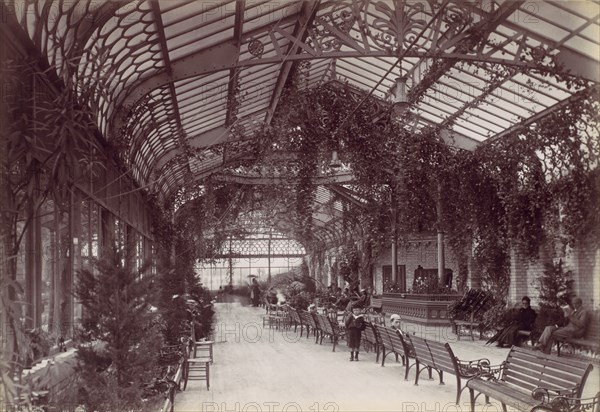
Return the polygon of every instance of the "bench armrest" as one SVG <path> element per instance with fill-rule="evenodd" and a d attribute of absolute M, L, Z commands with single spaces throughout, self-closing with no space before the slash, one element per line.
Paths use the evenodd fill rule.
<path fill-rule="evenodd" d="M 502 375 L 503 371 L 505 367 L 505 362 L 499 365 L 489 365 L 489 360 L 487 365 L 481 364 L 481 371 L 478 373 L 469 377 L 469 379 L 478 378 L 490 381 L 496 381 L 500 379 Z"/>
<path fill-rule="evenodd" d="M 552 402 L 554 398 L 561 397 L 570 397 L 574 396 L 579 388 L 580 387 L 576 386 L 571 388 L 554 388 L 538 387 L 532 390 L 532 396 L 535 400 L 542 401 L 543 404 L 547 404 Z"/>
<path fill-rule="evenodd" d="M 594 397 L 584 398 L 579 398 L 567 396 L 555 396 L 549 403 L 545 403 L 537 406 L 532 409 L 532 412 L 539 411 L 559 412 L 582 411 L 593 411 L 600 403 L 600 391 Z"/>
<path fill-rule="evenodd" d="M 461 375 L 464 377 L 471 377 L 480 375 L 490 370 L 490 362 L 488 358 L 483 358 L 466 361 L 455 358 Z"/>

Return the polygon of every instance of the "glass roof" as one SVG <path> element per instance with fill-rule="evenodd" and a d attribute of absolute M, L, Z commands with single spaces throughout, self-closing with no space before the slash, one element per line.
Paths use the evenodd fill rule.
<path fill-rule="evenodd" d="M 218 174 L 251 152 L 256 131 L 271 122 L 285 85 L 304 60 L 305 88 L 333 80 L 344 81 L 383 100 L 389 100 L 397 77 L 407 76 L 411 108 L 418 117 L 418 127 L 436 123 L 448 129 L 454 146 L 468 150 L 560 105 L 578 91 L 545 71 L 559 69 L 585 79 L 587 88 L 599 84 L 598 63 L 600 52 L 600 7 L 597 1 L 553 1 L 525 2 L 494 0 L 485 2 L 443 1 L 236 1 L 142 0 L 135 2 L 82 0 L 70 2 L 38 0 L 14 0 L 11 4 L 24 31 L 60 77 L 69 75 L 66 63 L 76 64 L 81 81 L 100 78 L 107 90 L 95 102 L 98 128 L 107 140 L 119 139 L 127 144 L 126 159 L 139 186 L 155 189 L 163 199 L 172 198 L 184 185 Z M 340 206 L 332 202 L 331 187 L 318 188 L 314 219 L 334 233 Z M 233 128 L 243 134 L 243 142 L 234 142 Z"/>

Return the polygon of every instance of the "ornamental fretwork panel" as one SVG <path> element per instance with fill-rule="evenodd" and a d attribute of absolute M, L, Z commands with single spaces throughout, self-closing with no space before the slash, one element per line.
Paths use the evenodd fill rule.
<path fill-rule="evenodd" d="M 218 258 L 231 256 L 238 257 L 246 257 L 250 256 L 255 257 L 300 257 L 306 254 L 304 247 L 298 242 L 292 239 L 270 238 L 253 238 L 249 239 L 232 239 L 224 242 L 217 257 Z"/>

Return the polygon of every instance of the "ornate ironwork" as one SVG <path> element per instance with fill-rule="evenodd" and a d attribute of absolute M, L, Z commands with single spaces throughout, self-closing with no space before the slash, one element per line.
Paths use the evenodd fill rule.
<path fill-rule="evenodd" d="M 254 56 L 259 57 L 259 59 L 262 55 L 264 51 L 264 46 L 261 41 L 254 39 L 256 40 L 251 40 L 248 44 L 248 52 Z"/>

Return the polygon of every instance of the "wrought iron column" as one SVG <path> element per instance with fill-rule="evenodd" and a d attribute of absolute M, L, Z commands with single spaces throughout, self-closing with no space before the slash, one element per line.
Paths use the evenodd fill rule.
<path fill-rule="evenodd" d="M 395 196 L 395 192 L 394 187 L 392 187 L 391 194 L 391 212 L 392 228 L 391 251 L 392 279 L 392 283 L 398 283 L 397 262 L 397 204 Z"/>
<path fill-rule="evenodd" d="M 437 252 L 438 276 L 439 284 L 444 286 L 445 282 L 445 261 L 444 238 L 442 218 L 442 201 L 441 203 L 442 190 L 441 186 L 438 182 L 438 194 L 436 207 L 437 217 Z"/>

